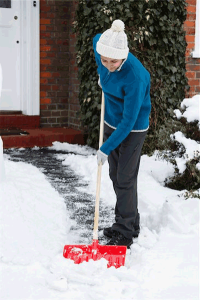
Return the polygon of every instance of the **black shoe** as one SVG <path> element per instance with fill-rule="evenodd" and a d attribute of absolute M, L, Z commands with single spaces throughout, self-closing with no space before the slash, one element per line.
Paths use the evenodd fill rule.
<path fill-rule="evenodd" d="M 127 246 L 125 247 L 130 248 L 131 244 L 133 243 L 132 239 L 129 239 L 127 238 L 119 232 L 115 231 L 113 231 L 113 234 L 111 240 L 105 245 L 110 245 L 123 246 Z"/>
<path fill-rule="evenodd" d="M 104 228 L 103 233 L 104 235 L 110 238 L 112 238 L 114 232 L 111 227 L 107 227 L 109 228 Z M 139 236 L 140 230 L 139 226 L 138 225 L 136 229 L 135 227 L 135 230 L 133 234 L 133 238 L 137 238 Z"/>
<path fill-rule="evenodd" d="M 111 227 L 107 227 L 109 228 L 104 228 L 103 233 L 104 235 L 110 238 L 112 238 L 114 232 Z"/>

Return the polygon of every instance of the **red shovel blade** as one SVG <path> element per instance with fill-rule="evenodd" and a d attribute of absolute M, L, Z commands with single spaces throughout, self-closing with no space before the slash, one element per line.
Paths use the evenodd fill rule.
<path fill-rule="evenodd" d="M 106 259 L 108 262 L 107 266 L 108 268 L 112 266 L 116 268 L 121 267 L 119 266 L 124 266 L 127 247 L 125 246 L 116 246 L 100 245 L 98 244 L 98 240 L 93 240 L 93 243 L 90 245 L 68 245 L 64 246 L 63 256 L 68 259 L 70 259 L 74 261 L 74 263 L 78 264 L 84 261 L 88 261 L 91 259 L 95 260 L 94 261 L 98 260 L 102 258 Z"/>

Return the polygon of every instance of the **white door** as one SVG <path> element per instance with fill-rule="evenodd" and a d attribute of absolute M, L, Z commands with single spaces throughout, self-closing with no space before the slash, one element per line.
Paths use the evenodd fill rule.
<path fill-rule="evenodd" d="M 2 91 L 0 101 L 0 110 L 21 110 L 20 91 L 20 0 L 0 0 L 0 63 L 2 67 L 2 73 L 3 77 L 2 86 Z"/>

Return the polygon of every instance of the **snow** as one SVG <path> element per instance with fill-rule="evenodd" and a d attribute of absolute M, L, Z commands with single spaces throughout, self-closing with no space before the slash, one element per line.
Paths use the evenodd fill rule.
<path fill-rule="evenodd" d="M 193 140 L 189 138 L 186 138 L 182 132 L 179 131 L 172 135 L 171 134 L 171 138 L 174 139 L 185 147 L 185 153 L 184 157 L 176 157 L 176 163 L 179 170 L 180 175 L 181 174 L 185 171 L 186 167 L 186 162 L 192 159 L 199 153 L 200 153 L 200 143 Z M 186 118 L 187 122 L 191 122 L 198 121 L 199 128 L 200 130 L 200 95 L 196 95 L 191 98 L 186 98 L 182 101 L 181 106 L 182 109 L 185 109 L 184 113 L 181 113 L 179 109 L 175 109 L 174 111 L 177 118 L 178 120 L 182 117 Z M 199 164 L 197 164 L 197 168 L 199 168 Z"/>
<path fill-rule="evenodd" d="M 47 180 L 40 170 L 30 164 L 10 161 L 8 155 L 3 155 L 7 177 L 0 185 L 0 300 L 49 300 L 53 299 L 88 300 L 134 299 L 139 300 L 152 299 L 167 300 L 172 299 L 195 300 L 199 299 L 198 286 L 198 264 L 199 216 L 199 199 L 195 198 L 184 199 L 184 191 L 177 191 L 164 187 L 164 181 L 166 177 L 173 174 L 174 170 L 172 165 L 163 160 L 159 159 L 155 153 L 152 157 L 142 156 L 138 182 L 139 208 L 141 219 L 141 232 L 139 237 L 127 252 L 125 266 L 118 269 L 112 267 L 107 269 L 105 260 L 85 262 L 76 266 L 71 260 L 63 258 L 62 253 L 64 245 L 74 244 L 75 239 L 73 232 L 69 230 L 71 221 L 63 199 Z M 77 193 L 86 192 L 95 196 L 97 166 L 95 150 L 85 146 L 72 145 L 56 142 L 51 148 L 55 150 L 61 149 L 63 154 L 57 153 L 56 158 L 64 165 L 68 165 L 87 185 L 77 188 Z M 115 203 L 115 197 L 108 174 L 108 163 L 106 162 L 102 168 L 101 203 L 111 209 Z M 37 151 L 36 147 L 33 151 Z"/>
<path fill-rule="evenodd" d="M 176 161 L 179 171 L 180 174 L 184 172 L 186 168 L 186 162 L 189 160 L 193 159 L 196 155 L 196 153 L 200 152 L 200 144 L 194 140 L 190 139 L 191 138 L 186 138 L 182 132 L 179 131 L 177 132 L 170 137 L 174 137 L 176 141 L 177 141 L 185 147 L 185 153 L 184 157 L 176 157 Z"/>
<path fill-rule="evenodd" d="M 172 164 L 161 159 L 156 152 L 150 157 L 142 155 L 138 181 L 139 210 L 141 219 L 141 233 L 127 252 L 125 266 L 116 269 L 112 267 L 108 269 L 106 260 L 84 262 L 78 265 L 64 258 L 62 254 L 64 245 L 76 244 L 76 237 L 70 228 L 75 221 L 70 219 L 70 213 L 66 208 L 65 200 L 53 187 L 42 172 L 30 163 L 16 162 L 11 161 L 8 155 L 3 154 L 2 140 L 0 137 L 0 300 L 49 300 L 53 299 L 88 300 L 132 300 L 199 300 L 199 198 L 190 198 L 185 200 L 184 195 L 185 191 L 172 190 L 164 186 L 165 178 L 174 175 L 174 168 Z M 85 184 L 77 188 L 77 193 L 88 193 L 95 196 L 97 170 L 96 151 L 87 146 L 71 145 L 67 143 L 55 142 L 51 149 L 58 152 L 55 157 L 59 162 L 73 170 Z M 101 192 L 101 202 L 110 212 L 115 204 L 115 196 L 109 176 L 108 161 L 102 167 Z M 176 159 L 180 172 L 184 171 L 186 161 L 194 156 L 199 147 L 197 142 L 186 138 L 181 132 L 176 132 L 174 138 L 186 148 L 186 157 Z M 187 110 L 182 114 L 190 122 L 199 119 L 199 105 L 200 95 L 189 99 L 184 99 L 182 106 Z M 107 220 L 107 226 L 111 225 L 113 217 L 110 213 L 110 220 Z M 181 110 L 175 110 L 178 118 L 182 116 Z M 0 65 L 0 96 L 2 79 Z M 32 153 L 40 149 L 35 146 Z M 88 236 L 92 239 L 92 232 L 88 232 Z M 200 162 L 197 166 L 200 170 Z"/>
<path fill-rule="evenodd" d="M 174 110 L 175 113 L 177 118 L 179 119 L 182 117 L 183 117 L 187 119 L 187 122 L 191 122 L 198 121 L 199 127 L 200 129 L 200 95 L 196 95 L 191 98 L 186 98 L 182 101 L 181 106 L 182 109 L 185 109 L 184 113 L 182 114 L 179 109 Z"/>

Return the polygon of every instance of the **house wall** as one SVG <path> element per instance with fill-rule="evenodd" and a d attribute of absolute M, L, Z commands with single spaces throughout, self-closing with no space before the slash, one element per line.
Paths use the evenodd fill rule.
<path fill-rule="evenodd" d="M 186 32 L 186 40 L 187 44 L 186 55 L 186 71 L 187 69 L 186 75 L 188 78 L 188 83 L 190 87 L 190 90 L 186 93 L 186 97 L 191 97 L 199 93 L 200 93 L 200 58 L 193 58 L 192 55 L 192 51 L 194 50 L 195 44 L 195 31 L 196 9 L 196 0 L 187 0 L 187 19 L 184 24 L 184 28 Z"/>
<path fill-rule="evenodd" d="M 80 122 L 76 115 L 76 114 L 80 109 L 78 98 L 78 85 L 79 87 L 76 62 L 75 45 L 75 36 L 72 32 L 72 23 L 74 19 L 77 1 L 72 1 L 64 0 L 60 1 L 56 0 L 41 0 L 40 3 L 40 104 L 41 114 L 40 127 L 71 127 L 76 129 L 80 129 Z"/>
<path fill-rule="evenodd" d="M 69 127 L 77 129 L 81 129 L 81 121 L 77 114 L 80 110 L 78 95 L 79 84 L 78 77 L 78 69 L 76 63 L 76 53 L 75 51 L 76 37 L 72 31 L 76 8 L 79 1 L 67 0 L 40 0 L 40 51 L 41 85 L 40 104 L 41 114 L 40 127 Z M 186 50 L 186 63 L 188 82 L 190 86 L 190 91 L 186 93 L 186 97 L 191 97 L 200 92 L 200 59 L 191 57 L 194 49 L 195 31 L 196 7 L 196 0 L 187 0 L 187 19 L 184 24 L 184 28 L 186 32 L 187 49 Z"/>

